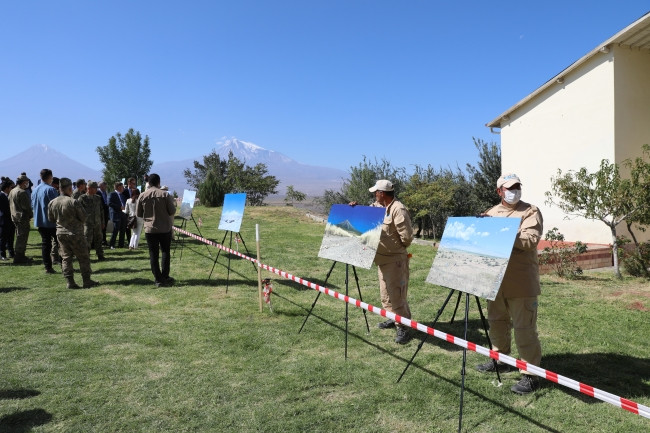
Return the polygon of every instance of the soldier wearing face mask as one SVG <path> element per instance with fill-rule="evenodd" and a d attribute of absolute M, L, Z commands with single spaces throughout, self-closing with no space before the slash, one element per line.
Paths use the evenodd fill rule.
<path fill-rule="evenodd" d="M 515 342 L 521 359 L 531 364 L 539 366 L 541 359 L 541 346 L 538 336 L 536 323 L 538 303 L 537 298 L 540 293 L 539 271 L 537 247 L 543 233 L 543 221 L 541 213 L 537 207 L 521 200 L 521 182 L 517 174 L 505 174 L 497 180 L 497 192 L 502 202 L 488 210 L 483 216 L 502 217 L 520 217 L 521 221 L 515 242 L 501 286 L 494 301 L 488 301 L 489 334 L 494 350 L 508 355 L 511 350 L 511 331 L 514 327 Z M 514 392 L 523 395 L 535 391 L 540 385 L 537 377 L 522 370 L 522 379 L 510 389 Z M 494 371 L 494 364 L 491 360 L 477 366 L 477 370 L 483 372 Z M 497 363 L 497 367 L 502 371 L 508 371 L 509 365 Z"/>

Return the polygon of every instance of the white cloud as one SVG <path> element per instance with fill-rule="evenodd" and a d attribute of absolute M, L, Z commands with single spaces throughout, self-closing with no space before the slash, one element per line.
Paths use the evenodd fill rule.
<path fill-rule="evenodd" d="M 505 227 L 501 229 L 500 228 L 500 232 L 505 232 L 510 230 L 510 228 L 509 227 Z"/>
<path fill-rule="evenodd" d="M 489 236 L 489 232 L 483 232 L 477 231 L 474 225 L 467 226 L 459 222 L 455 221 L 450 224 L 448 224 L 445 230 L 445 234 L 450 237 L 467 241 L 474 237 L 484 237 Z"/>

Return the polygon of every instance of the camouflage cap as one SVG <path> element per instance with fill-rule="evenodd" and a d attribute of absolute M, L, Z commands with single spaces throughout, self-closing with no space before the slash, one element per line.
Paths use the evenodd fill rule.
<path fill-rule="evenodd" d="M 76 183 L 77 186 L 81 185 L 85 185 L 86 183 L 86 181 L 82 178 L 81 178 L 77 180 Z"/>
<path fill-rule="evenodd" d="M 62 189 L 66 188 L 72 185 L 72 183 L 71 179 L 65 177 L 62 177 L 61 179 L 60 177 L 59 188 Z"/>
<path fill-rule="evenodd" d="M 98 188 L 98 183 L 95 181 L 89 181 L 87 185 L 89 189 L 90 188 Z"/>

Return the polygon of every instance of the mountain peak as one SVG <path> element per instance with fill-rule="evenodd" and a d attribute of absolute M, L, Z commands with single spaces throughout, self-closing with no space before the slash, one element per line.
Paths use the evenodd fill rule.
<path fill-rule="evenodd" d="M 284 164 L 291 163 L 295 163 L 295 161 L 279 152 L 268 150 L 251 142 L 243 141 L 233 137 L 229 138 L 224 137 L 216 143 L 220 146 L 215 150 L 222 158 L 227 159 L 229 152 L 232 152 L 234 156 L 249 165 L 254 165 L 258 163 L 263 163 L 268 165 L 280 163 Z"/>
<path fill-rule="evenodd" d="M 255 153 L 267 150 L 262 147 L 253 143 L 240 140 L 235 137 L 228 138 L 223 136 L 217 143 L 221 148 L 231 148 Z"/>

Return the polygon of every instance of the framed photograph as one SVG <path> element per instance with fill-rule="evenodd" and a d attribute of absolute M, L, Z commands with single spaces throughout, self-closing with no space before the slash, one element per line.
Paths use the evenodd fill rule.
<path fill-rule="evenodd" d="M 184 190 L 183 197 L 180 209 L 179 216 L 187 220 L 191 219 L 193 207 L 195 203 L 196 191 Z"/>
<path fill-rule="evenodd" d="M 386 210 L 382 207 L 339 205 L 333 205 L 330 210 L 324 235 L 318 257 L 332 260 L 352 265 L 358 267 L 368 269 L 372 266 L 379 243 L 383 221 Z"/>
<path fill-rule="evenodd" d="M 233 194 L 226 194 L 225 197 L 220 221 L 218 229 L 235 232 L 239 233 L 243 217 L 246 200 L 246 193 L 235 193 Z"/>
<path fill-rule="evenodd" d="M 494 300 L 499 289 L 506 270 L 521 220 L 519 218 L 479 217 L 449 217 L 438 250 L 426 281 L 430 283 L 472 294 L 490 300 Z"/>

